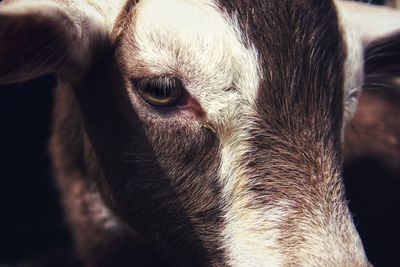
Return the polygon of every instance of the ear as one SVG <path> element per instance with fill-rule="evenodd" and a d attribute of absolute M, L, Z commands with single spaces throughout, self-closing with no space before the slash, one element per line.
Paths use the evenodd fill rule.
<path fill-rule="evenodd" d="M 352 71 L 346 70 L 346 72 L 351 72 L 358 67 L 361 79 L 354 83 L 365 90 L 376 89 L 378 88 L 388 90 L 393 89 L 400 90 L 400 83 L 398 79 L 400 76 L 400 11 L 389 7 L 372 5 L 349 1 L 336 1 L 338 9 L 339 15 L 342 19 L 342 26 L 350 37 L 347 41 L 352 43 L 348 47 L 348 57 L 354 56 L 354 50 L 360 50 L 360 56 L 355 60 L 350 60 L 348 68 Z M 356 103 L 357 93 L 347 98 L 347 102 Z M 355 110 L 355 104 L 350 104 L 350 110 L 349 114 Z"/>
<path fill-rule="evenodd" d="M 84 72 L 92 60 L 96 50 L 100 47 L 104 40 L 105 30 L 103 19 L 96 11 L 85 3 L 71 0 L 66 3 L 55 1 L 38 0 L 36 1 L 7 1 L 0 3 L 0 84 L 11 83 L 27 80 L 46 74 L 55 73 L 72 77 L 76 74 Z"/>
<path fill-rule="evenodd" d="M 337 0 L 338 11 L 345 20 L 345 27 L 350 27 L 352 31 L 360 37 L 363 44 L 366 48 L 371 43 L 395 34 L 400 33 L 400 13 L 398 10 L 385 6 L 380 6 L 351 1 L 341 1 Z"/>

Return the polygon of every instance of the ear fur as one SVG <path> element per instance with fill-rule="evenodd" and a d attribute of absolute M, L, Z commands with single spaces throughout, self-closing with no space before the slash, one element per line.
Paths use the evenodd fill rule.
<path fill-rule="evenodd" d="M 396 33 L 400 33 L 400 13 L 398 10 L 385 6 L 380 6 L 374 5 L 351 1 L 340 1 L 336 1 L 339 13 L 344 17 L 346 23 L 345 27 L 349 27 L 356 34 L 361 38 L 362 44 L 366 47 L 371 43 L 389 36 L 396 35 Z"/>
<path fill-rule="evenodd" d="M 37 1 L 12 1 L 0 3 L 0 84 L 11 83 L 27 80 L 46 74 L 55 73 L 72 77 L 85 71 L 91 61 L 95 50 L 93 45 L 101 45 L 103 41 L 105 32 L 101 16 L 93 10 L 85 9 L 85 13 L 78 8 L 78 4 L 71 1 L 68 5 L 62 2 L 39 0 Z"/>
<path fill-rule="evenodd" d="M 400 32 L 398 33 L 372 42 L 366 47 L 365 54 L 365 74 L 364 87 L 370 89 L 377 89 L 396 90 L 400 93 Z"/>
<path fill-rule="evenodd" d="M 343 20 L 343 26 L 346 32 L 350 33 L 352 37 L 351 43 L 348 49 L 357 49 L 361 46 L 363 57 L 362 67 L 363 73 L 363 90 L 370 89 L 384 88 L 386 90 L 393 89 L 400 90 L 400 83 L 398 79 L 400 76 L 400 11 L 389 7 L 372 5 L 351 1 L 336 1 L 339 15 Z M 357 62 L 353 62 L 351 67 L 357 68 Z"/>

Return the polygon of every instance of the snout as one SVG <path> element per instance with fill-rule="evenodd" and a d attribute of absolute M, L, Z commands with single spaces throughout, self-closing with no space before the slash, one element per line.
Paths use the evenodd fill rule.
<path fill-rule="evenodd" d="M 260 207 L 249 209 L 245 208 L 236 211 L 235 218 L 231 218 L 226 230 L 227 243 L 230 253 L 230 266 L 303 266 L 346 267 L 369 267 L 373 266 L 367 259 L 361 240 L 356 230 L 348 210 L 345 206 L 341 213 L 332 213 L 317 211 L 302 211 L 298 209 L 294 209 L 284 201 L 263 211 Z"/>

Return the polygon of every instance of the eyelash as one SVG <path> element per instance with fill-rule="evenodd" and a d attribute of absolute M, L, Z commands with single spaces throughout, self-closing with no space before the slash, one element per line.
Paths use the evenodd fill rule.
<path fill-rule="evenodd" d="M 159 77 L 151 78 L 146 78 L 140 79 L 133 81 L 134 86 L 139 93 L 143 100 L 149 104 L 156 107 L 169 107 L 176 106 L 183 94 L 185 90 L 183 86 L 181 81 L 177 78 L 168 76 L 163 76 Z"/>

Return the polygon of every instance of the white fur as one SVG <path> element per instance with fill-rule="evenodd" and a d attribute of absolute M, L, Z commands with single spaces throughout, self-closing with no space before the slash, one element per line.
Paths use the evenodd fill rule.
<path fill-rule="evenodd" d="M 301 262 L 301 266 L 342 266 L 348 267 L 353 266 L 361 267 L 362 266 L 368 266 L 368 262 L 364 252 L 362 243 L 355 227 L 351 216 L 346 206 L 346 203 L 339 199 L 332 198 L 321 199 L 321 202 L 307 215 L 313 218 L 309 220 L 305 219 L 297 225 L 298 229 L 305 232 L 304 236 L 303 245 L 297 246 L 298 261 Z"/>
<path fill-rule="evenodd" d="M 342 30 L 345 38 L 347 55 L 345 70 L 345 122 L 350 119 L 356 108 L 358 91 L 360 91 L 363 84 L 364 74 L 364 60 L 363 56 L 365 47 L 372 42 L 380 39 L 395 33 L 400 33 L 400 12 L 391 8 L 348 1 L 342 1 L 335 1 L 339 15 Z"/>
<path fill-rule="evenodd" d="M 347 17 L 347 27 L 351 27 L 361 38 L 364 45 L 368 45 L 372 41 L 376 40 L 400 31 L 400 12 L 392 8 L 374 5 L 366 5 L 366 4 L 349 1 L 344 1 L 336 0 L 338 11 L 345 17 Z"/>
<path fill-rule="evenodd" d="M 353 28 L 349 26 L 351 19 L 348 14 L 343 12 L 339 12 L 338 15 L 340 24 L 346 47 L 345 75 L 344 90 L 344 106 L 345 110 L 344 119 L 346 123 L 350 120 L 356 109 L 358 101 L 357 101 L 359 93 L 362 89 L 364 76 L 364 49 L 362 43 L 362 38 L 359 33 Z M 342 10 L 339 6 L 338 11 Z"/>
<path fill-rule="evenodd" d="M 129 71 L 132 77 L 141 77 L 145 75 L 157 76 L 171 74 L 180 77 L 190 94 L 197 99 L 206 112 L 207 119 L 216 131 L 221 143 L 221 162 L 219 171 L 226 211 L 224 227 L 222 234 L 223 246 L 228 252 L 228 265 L 233 266 L 283 266 L 286 262 L 285 248 L 277 241 L 282 237 L 279 226 L 293 210 L 287 202 L 278 199 L 271 207 L 256 208 L 254 195 L 246 189 L 246 184 L 249 180 L 242 163 L 245 154 L 250 153 L 249 136 L 260 79 L 261 68 L 259 64 L 257 51 L 241 32 L 235 18 L 230 18 L 219 9 L 212 0 L 141 0 L 135 9 L 133 26 L 131 30 L 135 40 L 132 44 L 132 49 L 135 50 L 132 66 L 145 66 L 145 68 L 132 67 Z M 346 86 L 348 92 L 360 86 L 360 72 L 362 72 L 360 50 L 356 50 L 347 58 L 346 69 Z M 318 231 L 307 229 L 301 234 L 319 235 Z M 313 249 L 311 244 L 309 250 L 302 252 L 305 258 Z M 319 237 L 314 248 L 316 250 L 323 240 Z M 349 47 L 351 44 L 351 34 L 346 32 Z M 342 223 L 352 225 L 351 220 Z M 332 241 L 335 235 L 331 235 Z"/>
<path fill-rule="evenodd" d="M 246 266 L 250 267 L 265 266 L 283 266 L 285 258 L 277 240 L 282 236 L 278 227 L 287 214 L 284 205 L 269 209 L 261 210 L 257 210 L 246 207 L 251 201 L 251 196 L 242 192 L 232 201 L 232 205 L 226 215 L 228 223 L 223 233 L 225 238 L 226 246 L 230 256 L 229 266 L 234 266 L 241 267 Z M 240 177 L 243 179 L 246 177 Z"/>
<path fill-rule="evenodd" d="M 154 75 L 173 74 L 180 76 L 186 87 L 207 112 L 207 119 L 218 133 L 221 143 L 220 181 L 223 187 L 223 196 L 227 206 L 223 235 L 224 247 L 229 252 L 230 266 L 258 266 L 267 262 L 277 266 L 282 262 L 275 239 L 280 236 L 274 227 L 275 222 L 281 220 L 283 209 L 270 210 L 268 215 L 271 220 L 267 223 L 260 224 L 265 216 L 264 212 L 244 208 L 252 199 L 242 186 L 247 179 L 241 169 L 239 161 L 248 149 L 246 142 L 250 120 L 255 100 L 258 91 L 260 70 L 257 52 L 240 31 L 236 21 L 220 11 L 211 0 L 194 1 L 172 0 L 159 1 L 155 0 L 143 0 L 137 5 L 134 31 L 137 49 L 137 60 L 145 65 Z M 140 77 L 140 73 L 132 74 Z"/>
<path fill-rule="evenodd" d="M 89 6 L 89 9 L 93 10 L 93 9 L 97 11 L 98 13 L 102 15 L 105 20 L 105 25 L 108 32 L 111 32 L 115 25 L 118 16 L 120 15 L 124 5 L 125 5 L 128 0 L 85 0 L 85 9 L 86 11 Z"/>
<path fill-rule="evenodd" d="M 146 66 L 150 66 L 150 71 L 156 75 L 171 73 L 180 76 L 188 89 L 200 99 L 208 99 L 201 104 L 209 105 L 212 110 L 214 105 L 224 103 L 227 94 L 223 91 L 233 87 L 241 94 L 247 94 L 245 99 L 254 99 L 258 72 L 256 54 L 253 49 L 246 49 L 240 39 L 239 32 L 236 27 L 232 27 L 225 16 L 219 12 L 213 2 L 204 0 L 199 1 L 167 0 L 162 1 L 150 0 L 144 0 L 138 3 L 134 31 L 138 53 L 138 60 L 145 62 Z M 216 97 L 215 103 L 209 103 Z M 213 94 L 211 98 L 207 94 Z M 207 105 L 205 109 L 209 110 Z"/>

